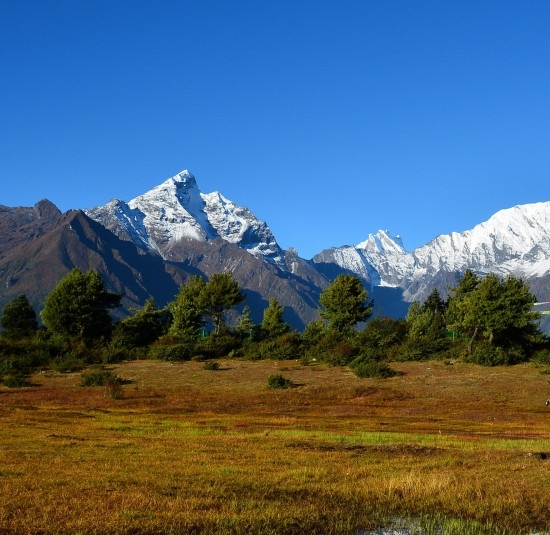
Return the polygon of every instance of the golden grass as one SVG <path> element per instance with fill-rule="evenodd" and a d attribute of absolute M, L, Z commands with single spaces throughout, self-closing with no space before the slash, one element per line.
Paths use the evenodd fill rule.
<path fill-rule="evenodd" d="M 137 360 L 112 367 L 125 381 L 122 399 L 111 399 L 103 389 L 79 387 L 80 375 L 40 374 L 32 379 L 39 387 L 0 390 L 0 533 L 49 534 L 303 533 L 352 534 L 396 517 L 437 518 L 453 533 L 516 533 L 548 529 L 550 522 L 550 409 L 543 405 L 550 392 L 547 376 L 532 365 L 488 369 L 467 364 L 415 363 L 393 364 L 402 374 L 387 380 L 358 379 L 346 369 L 321 366 L 305 367 L 295 362 L 253 362 L 224 360 L 220 371 L 208 371 L 198 362 L 172 363 Z M 268 390 L 267 376 L 279 372 L 299 386 L 286 390 Z"/>

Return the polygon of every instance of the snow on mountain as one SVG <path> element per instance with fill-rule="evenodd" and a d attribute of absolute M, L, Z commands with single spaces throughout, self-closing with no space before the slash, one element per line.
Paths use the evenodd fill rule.
<path fill-rule="evenodd" d="M 236 205 L 217 192 L 203 194 L 198 187 L 195 178 L 189 171 L 185 170 L 127 203 L 116 199 L 103 206 L 88 210 L 87 214 L 123 238 L 131 240 L 139 247 L 156 252 L 165 259 L 173 259 L 180 256 L 182 244 L 187 240 L 204 241 L 221 239 L 238 246 L 257 256 L 275 264 L 284 264 L 283 253 L 266 223 L 255 217 L 247 208 Z"/>
<path fill-rule="evenodd" d="M 410 253 L 405 250 L 399 237 L 392 238 L 387 230 L 369 235 L 368 239 L 354 247 L 345 246 L 324 251 L 312 259 L 315 264 L 333 262 L 343 269 L 353 272 L 372 284 L 382 286 L 397 286 L 403 288 L 403 296 L 407 301 L 422 300 L 438 281 L 448 281 L 450 274 L 457 274 L 469 269 L 481 274 L 492 272 L 503 276 L 510 274 L 527 278 L 550 275 L 550 202 L 532 203 L 499 211 L 488 220 L 462 233 L 455 232 L 440 236 Z"/>

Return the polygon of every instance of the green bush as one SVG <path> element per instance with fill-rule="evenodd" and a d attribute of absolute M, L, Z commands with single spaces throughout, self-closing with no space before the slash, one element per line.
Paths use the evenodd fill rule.
<path fill-rule="evenodd" d="M 361 378 L 388 378 L 397 375 L 397 372 L 384 362 L 379 362 L 375 360 L 357 360 L 351 363 L 350 367 L 357 376 Z"/>
<path fill-rule="evenodd" d="M 191 359 L 194 353 L 194 348 L 193 344 L 187 343 L 179 343 L 171 345 L 154 345 L 149 348 L 149 358 L 168 361 L 186 361 Z"/>
<path fill-rule="evenodd" d="M 513 346 L 508 348 L 504 348 L 492 345 L 484 345 L 475 349 L 473 353 L 465 358 L 465 361 L 474 363 L 485 366 L 514 365 L 525 361 L 526 357 L 524 352 L 521 348 Z"/>
<path fill-rule="evenodd" d="M 32 386 L 32 384 L 25 375 L 19 374 L 10 376 L 4 378 L 3 383 L 6 387 L 10 388 L 14 388 L 27 387 Z"/>
<path fill-rule="evenodd" d="M 267 381 L 268 388 L 275 389 L 285 389 L 293 387 L 294 383 L 289 379 L 280 374 L 270 374 Z"/>
<path fill-rule="evenodd" d="M 208 359 L 211 358 L 219 358 L 226 357 L 229 353 L 237 348 L 240 344 L 238 338 L 229 334 L 222 334 L 218 335 L 212 334 L 211 335 L 197 342 L 195 346 L 195 350 L 196 354 L 199 354 Z"/>
<path fill-rule="evenodd" d="M 60 373 L 71 373 L 76 371 L 80 371 L 88 365 L 87 359 L 83 356 L 76 354 L 72 352 L 69 352 L 64 354 L 56 356 L 51 362 L 52 369 Z"/>
<path fill-rule="evenodd" d="M 544 365 L 550 365 L 550 349 L 545 348 L 539 350 L 535 352 L 532 358 L 532 361 L 537 364 Z"/>
<path fill-rule="evenodd" d="M 327 363 L 333 366 L 346 366 L 357 356 L 358 352 L 357 346 L 347 341 L 342 341 L 332 342 L 325 340 L 324 342 L 308 350 L 308 354 L 312 359 L 315 358 L 319 361 Z"/>
<path fill-rule="evenodd" d="M 206 361 L 203 366 L 204 369 L 207 370 L 213 371 L 217 371 L 221 369 L 219 362 L 215 361 Z"/>
<path fill-rule="evenodd" d="M 254 342 L 246 344 L 243 348 L 244 356 L 247 360 L 273 359 L 274 360 L 287 360 L 300 359 L 303 355 L 303 350 L 300 336 L 296 333 L 288 333 L 271 340 L 266 340 L 259 342 Z"/>
<path fill-rule="evenodd" d="M 87 370 L 81 375 L 81 379 L 80 386 L 88 387 L 105 386 L 109 384 L 117 382 L 120 383 L 122 382 L 120 378 L 115 374 L 113 372 L 102 367 L 98 367 Z"/>

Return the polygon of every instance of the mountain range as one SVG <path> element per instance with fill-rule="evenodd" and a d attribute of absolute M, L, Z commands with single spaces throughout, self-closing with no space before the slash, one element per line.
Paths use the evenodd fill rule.
<path fill-rule="evenodd" d="M 63 213 L 50 201 L 42 200 L 33 207 L 0 207 L 0 308 L 24 292 L 37 311 L 41 310 L 44 299 L 59 280 L 73 267 L 98 270 L 109 288 L 124 295 L 122 313 L 140 307 L 150 295 L 162 307 L 176 296 L 179 286 L 194 274 L 208 276 L 224 271 L 230 271 L 245 292 L 255 320 L 261 321 L 262 312 L 272 296 L 285 306 L 285 318 L 298 329 L 317 317 L 318 295 L 339 273 L 351 273 L 359 276 L 375 301 L 376 313 L 403 318 L 411 301 L 423 301 L 434 287 L 444 296 L 465 270 L 470 269 L 481 275 L 491 272 L 504 276 L 514 274 L 525 279 L 540 302 L 550 301 L 550 202 L 521 205 L 502 210 L 470 230 L 441 235 L 411 252 L 406 251 L 399 237 L 381 229 L 356 246 L 346 245 L 324 250 L 308 260 L 299 257 L 293 249 L 283 250 L 266 223 L 258 219 L 248 208 L 237 205 L 218 192 L 203 194 L 190 171 L 184 171 L 128 202 L 115 199 L 100 207 Z"/>

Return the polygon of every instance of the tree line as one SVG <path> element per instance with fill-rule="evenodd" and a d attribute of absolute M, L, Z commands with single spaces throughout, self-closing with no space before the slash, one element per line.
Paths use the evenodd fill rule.
<path fill-rule="evenodd" d="M 1 317 L 0 356 L 0 380 L 9 386 L 25 385 L 29 374 L 38 368 L 50 366 L 59 371 L 73 371 L 91 364 L 108 363 L 134 358 L 153 358 L 166 360 L 213 359 L 224 357 L 255 359 L 297 359 L 305 365 L 319 362 L 348 366 L 360 377 L 387 377 L 396 373 L 390 366 L 391 361 L 440 359 L 450 362 L 461 360 L 487 365 L 514 364 L 533 359 L 550 364 L 550 340 L 539 330 L 539 316 L 533 309 L 535 298 L 522 278 L 511 276 L 503 278 L 490 274 L 482 278 L 468 270 L 443 299 L 435 288 L 425 301 L 412 303 L 405 320 L 373 315 L 373 303 L 358 277 L 347 274 L 338 276 L 320 293 L 318 318 L 310 322 L 302 332 L 294 331 L 284 318 L 284 308 L 274 297 L 269 300 L 259 324 L 254 323 L 243 291 L 230 273 L 218 273 L 208 278 L 194 276 L 180 286 L 178 294 L 166 307 L 158 308 L 152 299 L 123 319 L 114 322 L 109 312 L 119 306 L 122 296 L 108 291 L 99 273 L 93 270 L 83 272 L 76 267 L 62 279 L 46 298 L 40 316 L 42 325 L 25 295 L 21 295 L 4 307 Z M 244 304 L 236 322 L 229 326 L 226 321 L 229 312 Z"/>

